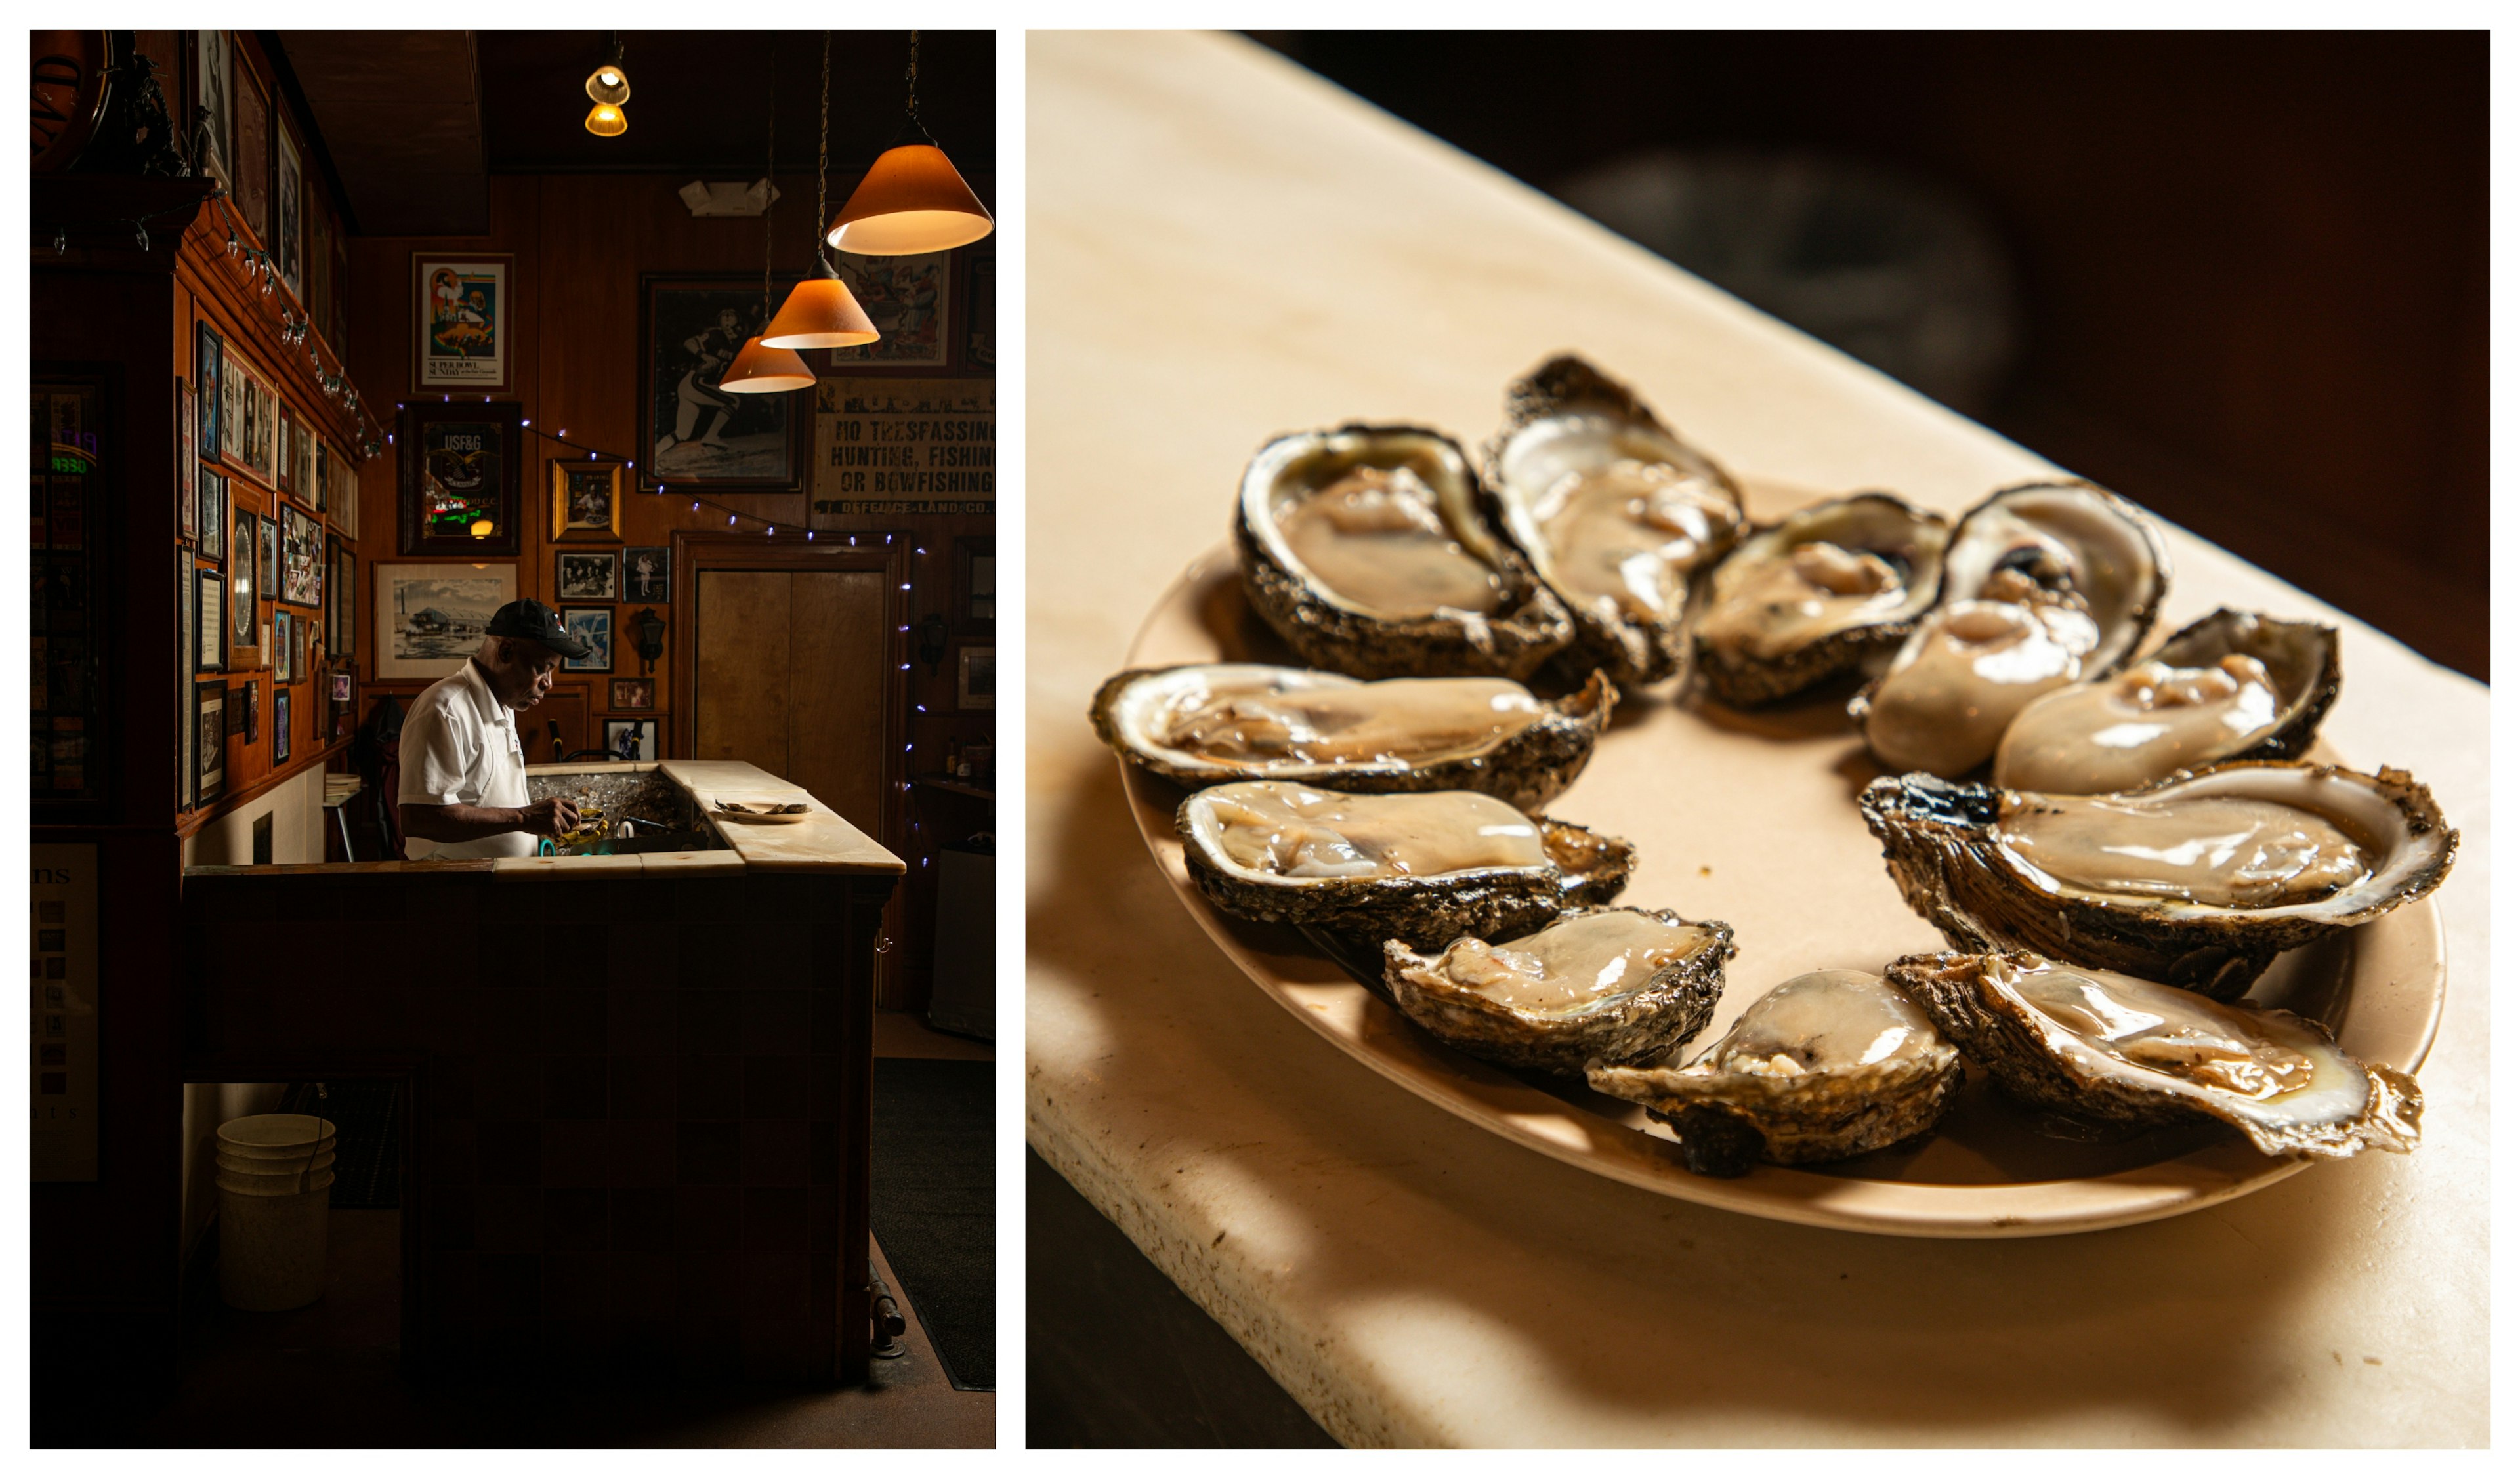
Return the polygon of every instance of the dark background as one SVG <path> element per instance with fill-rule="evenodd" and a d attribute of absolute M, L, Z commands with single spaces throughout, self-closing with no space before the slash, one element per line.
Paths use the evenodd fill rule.
<path fill-rule="evenodd" d="M 1544 190 L 1638 151 L 1855 166 L 1944 196 L 1983 225 L 2002 250 L 1986 291 L 2008 307 L 2010 350 L 1983 386 L 1946 399 L 2004 435 L 2137 501 L 2465 673 L 2488 678 L 2488 47 L 2485 33 L 1410 33 L 1278 31 L 1257 38 L 1392 112 Z M 1858 231 L 1798 246 L 1843 267 L 1870 249 Z M 1712 269 L 1703 274 L 1792 321 L 1792 303 Z"/>

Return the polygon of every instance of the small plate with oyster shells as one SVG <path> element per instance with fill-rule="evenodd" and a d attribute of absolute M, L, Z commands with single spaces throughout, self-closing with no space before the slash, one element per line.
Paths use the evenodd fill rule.
<path fill-rule="evenodd" d="M 1156 862 L 1205 931 L 1266 993 L 1361 1063 L 1468 1121 L 1540 1152 L 1663 1195 L 1792 1223 L 1913 1236 L 2001 1237 L 2091 1231 L 2182 1214 L 2266 1187 L 2322 1159 L 2414 1149 L 2446 968 L 2432 891 L 2452 867 L 2457 838 L 2416 777 L 2328 753 L 2317 728 L 2342 689 L 2333 629 L 2277 613 L 2180 608 L 2162 535 L 2134 504 L 2067 477 L 1998 489 L 1947 515 L 1876 488 L 1827 493 L 1732 476 L 1609 375 L 1563 355 L 1509 387 L 1502 426 L 1476 455 L 1434 428 L 1358 424 L 1272 438 L 1246 468 L 1224 545 L 1168 590 L 1091 708 Z"/>
<path fill-rule="evenodd" d="M 813 809 L 806 803 L 776 797 L 745 797 L 738 799 L 716 797 L 711 800 L 708 816 L 719 820 L 747 825 L 796 825 L 809 820 Z"/>

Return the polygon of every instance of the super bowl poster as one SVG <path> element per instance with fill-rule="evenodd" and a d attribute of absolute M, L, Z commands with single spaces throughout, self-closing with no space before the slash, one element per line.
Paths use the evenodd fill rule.
<path fill-rule="evenodd" d="M 418 304 L 416 388 L 492 391 L 506 388 L 510 382 L 508 281 L 513 258 L 503 256 L 467 260 L 430 259 L 415 253 L 415 276 Z"/>

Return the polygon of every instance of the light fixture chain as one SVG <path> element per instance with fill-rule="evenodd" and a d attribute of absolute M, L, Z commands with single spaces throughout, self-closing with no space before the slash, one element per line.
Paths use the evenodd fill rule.
<path fill-rule="evenodd" d="M 916 92 L 918 77 L 919 31 L 914 28 L 910 33 L 909 63 L 906 74 L 907 94 L 905 109 L 907 114 L 915 119 L 917 115 L 917 99 Z"/>
<path fill-rule="evenodd" d="M 762 308 L 765 329 L 773 310 L 771 301 L 775 205 L 778 191 L 775 183 L 776 163 L 776 121 L 777 112 L 776 89 L 778 51 L 775 32 L 767 32 L 770 38 L 769 92 L 769 122 L 767 159 L 765 181 L 769 189 L 769 200 L 764 203 L 765 250 Z"/>
<path fill-rule="evenodd" d="M 827 194 L 829 136 L 830 50 L 832 33 L 826 29 L 822 36 L 820 148 L 818 166 L 817 213 L 815 219 L 817 259 L 829 270 L 830 264 L 821 233 L 821 225 L 829 216 Z"/>

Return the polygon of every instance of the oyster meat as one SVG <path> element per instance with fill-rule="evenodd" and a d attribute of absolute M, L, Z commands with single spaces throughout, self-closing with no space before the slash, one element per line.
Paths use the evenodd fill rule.
<path fill-rule="evenodd" d="M 1253 664 L 1213 663 L 1125 671 L 1104 682 L 1091 712 L 1099 737 L 1125 759 L 1156 775 L 1192 786 L 1245 780 L 1298 781 L 1360 792 L 1477 789 L 1528 812 L 1546 804 L 1581 773 L 1619 695 L 1598 672 L 1578 694 L 1544 701 L 1516 683 L 1501 678 L 1396 679 L 1371 683 L 1321 671 Z"/>
<path fill-rule="evenodd" d="M 1998 785 L 2058 793 L 2128 791 L 2177 773 L 2243 759 L 2289 760 L 2307 750 L 2340 685 L 2336 630 L 2319 623 L 2285 621 L 2224 607 L 2176 633 L 2142 660 L 2112 677 L 2057 690 L 2029 703 L 2005 730 L 1995 756 L 1994 776 Z"/>
<path fill-rule="evenodd" d="M 1685 652 L 1685 623 L 1693 578 L 1729 551 L 1742 523 L 1740 493 L 1730 476 L 1706 455 L 1684 442 L 1628 389 L 1580 358 L 1559 355 L 1508 388 L 1508 423 L 1490 449 L 1488 490 L 1494 525 L 1573 616 L 1575 642 L 1564 659 L 1579 671 L 1600 668 L 1623 686 L 1656 682 L 1679 671 Z"/>
<path fill-rule="evenodd" d="M 2412 1078 L 2391 1067 L 2363 1064 L 2342 1052 L 2322 1026 L 2288 1011 L 2215 1003 L 2192 992 L 2125 974 L 2057 963 L 2030 953 L 1912 955 L 1892 964 L 1889 975 L 2007 1095 L 2031 1106 L 2079 1121 L 2131 1131 L 2213 1118 L 2237 1127 L 2265 1155 L 2341 1158 L 2368 1149 L 2409 1151 L 2418 1142 L 2421 1095 Z"/>
<path fill-rule="evenodd" d="M 1714 569 L 1692 633 L 1697 671 L 1714 697 L 1737 707 L 1774 702 L 1896 650 L 1939 593 L 1943 552 L 1952 531 L 1948 520 L 1882 492 L 1866 492 L 1813 506 L 1749 535 Z"/>
<path fill-rule="evenodd" d="M 2033 699 L 2075 681 L 2108 676 L 2125 663 L 2150 629 L 2169 578 L 2167 550 L 2150 520 L 2117 495 L 2080 480 L 2025 485 L 2001 491 L 1960 518 L 1947 547 L 1940 603 L 1919 621 L 1881 678 L 1849 706 L 1876 756 L 1890 769 L 1958 777 L 1992 757 L 2008 723 Z"/>
<path fill-rule="evenodd" d="M 2457 842 L 2426 788 L 2395 769 L 2367 775 L 2329 766 L 2246 761 L 2106 796 L 2056 795 L 1948 783 L 1920 774 L 1875 780 L 1861 793 L 1860 806 L 1909 905 L 1962 950 L 2019 949 L 2196 990 L 2221 1001 L 2237 999 L 2278 953 L 2375 918 L 2437 887 L 2451 868 Z"/>
<path fill-rule="evenodd" d="M 1353 426 L 1277 437 L 1262 448 L 1245 471 L 1238 503 L 1234 538 L 1249 603 L 1307 663 L 1365 678 L 1457 674 L 1525 678 L 1571 640 L 1573 627 L 1564 609 L 1510 549 L 1499 545 L 1479 521 L 1477 475 L 1458 443 L 1438 432 L 1416 427 Z"/>
<path fill-rule="evenodd" d="M 1635 1063 L 1663 1056 L 1703 1028 L 1723 991 L 1723 965 L 1735 952 L 1732 928 L 1721 920 L 1691 921 L 1669 910 L 1608 908 L 1568 915 L 1533 933 L 1499 944 L 1468 935 L 1454 940 L 1438 954 L 1420 954 L 1396 939 L 1384 945 L 1385 982 L 1401 1010 L 1439 1039 L 1474 1055 L 1514 1066 L 1571 1075 L 1582 1073 L 1589 1059 Z"/>
<path fill-rule="evenodd" d="M 1370 796 L 1269 780 L 1221 784 L 1190 795 L 1175 817 L 1190 874 L 1212 904 L 1235 918 L 1306 926 L 1375 944 L 1395 938 L 1420 950 L 1435 950 L 1461 935 L 1506 939 L 1539 928 L 1569 908 L 1610 902 L 1625 885 L 1635 858 L 1626 841 L 1543 817 L 1531 817 L 1493 797 L 1465 790 Z"/>
<path fill-rule="evenodd" d="M 1687 1164 L 1701 1175 L 1738 1176 L 1758 1160 L 1793 1164 L 1841 1159 L 1908 1140 L 1933 1128 L 1960 1078 L 1959 1054 L 1911 1000 L 1873 974 L 1825 968 L 1794 977 L 1770 991 L 1747 1008 L 1721 1039 L 1684 1068 L 1595 1065 L 1586 1076 L 1595 1090 L 1642 1104 L 1679 1134 Z"/>

